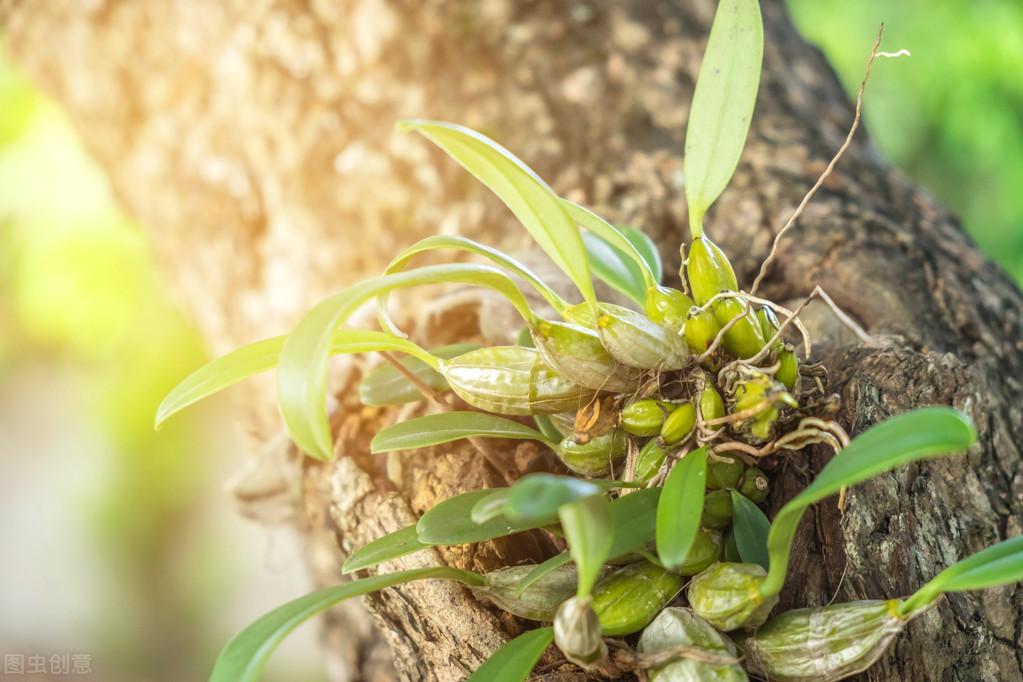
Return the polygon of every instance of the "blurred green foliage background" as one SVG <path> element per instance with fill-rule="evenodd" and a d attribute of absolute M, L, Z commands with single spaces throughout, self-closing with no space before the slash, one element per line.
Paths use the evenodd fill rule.
<path fill-rule="evenodd" d="M 217 487 L 243 457 L 224 416 L 215 407 L 190 411 L 158 433 L 151 431 L 152 415 L 164 391 L 205 357 L 200 338 L 164 295 L 143 232 L 119 210 L 102 173 L 88 157 L 61 112 L 0 57 L 0 541 L 5 557 L 0 567 L 0 644 L 22 651 L 88 651 L 103 680 L 202 680 L 222 642 L 251 618 L 305 589 L 297 556 L 279 558 L 282 545 L 263 530 L 239 521 Z M 867 127 L 881 152 L 957 212 L 980 246 L 1020 282 L 1023 272 L 1023 3 L 1007 0 L 900 0 L 787 0 L 799 28 L 826 53 L 850 94 L 854 94 L 879 22 L 886 21 L 885 49 L 909 48 L 914 56 L 877 64 L 864 107 Z M 288 642 L 267 679 L 315 679 L 320 675 L 311 641 Z"/>

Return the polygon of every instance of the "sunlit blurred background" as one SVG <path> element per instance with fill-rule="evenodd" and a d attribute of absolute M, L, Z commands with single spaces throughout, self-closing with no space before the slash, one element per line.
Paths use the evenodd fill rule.
<path fill-rule="evenodd" d="M 220 645 L 252 616 L 300 593 L 305 586 L 296 550 L 285 535 L 241 521 L 221 493 L 221 483 L 243 458 L 223 404 L 191 411 L 158 433 L 151 428 L 154 409 L 165 391 L 205 357 L 202 340 L 163 294 L 143 231 L 121 212 L 101 171 L 88 157 L 61 111 L 34 88 L 0 55 L 0 555 L 0 652 L 87 653 L 96 676 L 105 680 L 202 680 Z M 788 0 L 798 26 L 829 57 L 850 93 L 855 91 L 878 22 L 887 22 L 886 49 L 909 48 L 914 57 L 880 64 L 871 83 L 864 109 L 868 128 L 881 152 L 961 215 L 967 229 L 986 252 L 1020 282 L 1023 273 L 1023 4 L 1012 0 L 908 1 Z M 311 631 L 285 647 L 266 679 L 322 679 Z"/>

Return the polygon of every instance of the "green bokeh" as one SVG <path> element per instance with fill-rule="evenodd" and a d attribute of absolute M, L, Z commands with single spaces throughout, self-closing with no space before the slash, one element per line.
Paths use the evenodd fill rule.
<path fill-rule="evenodd" d="M 872 138 L 886 157 L 927 188 L 961 217 L 965 227 L 985 252 L 1004 267 L 1018 282 L 1023 281 L 1023 44 L 1023 3 L 1012 0 L 787 0 L 787 4 L 798 27 L 831 61 L 851 97 L 862 78 L 864 63 L 881 21 L 885 22 L 884 50 L 909 49 L 912 57 L 877 62 L 866 94 L 864 116 Z"/>

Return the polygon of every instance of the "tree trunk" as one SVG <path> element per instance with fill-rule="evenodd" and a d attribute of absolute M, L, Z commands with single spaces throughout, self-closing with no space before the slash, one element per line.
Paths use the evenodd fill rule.
<path fill-rule="evenodd" d="M 560 192 L 585 202 L 616 221 L 642 227 L 659 242 L 674 280 L 685 231 L 682 150 L 692 88 L 715 5 L 712 0 L 539 2 L 436 0 L 63 2 L 5 1 L 0 9 L 12 55 L 67 111 L 92 154 L 105 166 L 119 199 L 148 229 L 169 286 L 202 327 L 214 352 L 285 330 L 316 300 L 381 267 L 398 247 L 440 229 L 512 248 L 525 243 L 507 212 L 457 167 L 418 139 L 393 132 L 392 123 L 405 115 L 454 120 L 484 130 L 524 158 Z M 913 465 L 851 490 L 843 518 L 832 501 L 817 506 L 802 525 L 783 607 L 906 595 L 955 559 L 1020 531 L 1023 524 L 1023 409 L 1023 297 L 1006 275 L 977 252 L 954 217 L 880 160 L 863 133 L 783 245 L 764 292 L 778 301 L 804 296 L 818 283 L 865 328 L 886 341 L 880 349 L 852 346 L 825 314 L 810 315 L 842 401 L 841 419 L 854 433 L 892 414 L 929 403 L 953 404 L 973 415 L 981 440 L 967 457 Z M 286 515 L 309 540 L 309 562 L 319 583 L 339 580 L 339 560 L 355 546 L 410 522 L 438 499 L 545 465 L 543 454 L 527 446 L 499 448 L 484 459 L 466 444 L 385 462 L 366 457 L 368 435 L 394 412 L 360 410 L 346 391 L 340 393 L 338 460 L 325 465 L 303 461 L 281 442 L 269 379 L 245 396 L 246 423 L 263 447 L 237 491 L 248 512 L 266 519 Z M 747 287 L 776 232 L 836 149 L 852 120 L 852 108 L 823 57 L 801 40 L 775 0 L 765 0 L 765 69 L 751 136 L 735 179 L 708 220 L 708 230 L 731 256 Z M 462 588 L 428 583 L 401 587 L 364 600 L 377 629 L 359 627 L 355 609 L 328 620 L 327 642 L 340 678 L 449 680 L 463 676 L 523 625 L 476 601 Z M 1011 587 L 951 597 L 911 625 L 884 659 L 861 678 L 875 680 L 1023 680 L 1023 589 Z M 550 553 L 542 537 L 417 554 L 393 563 L 404 567 L 440 561 L 481 569 Z M 775 510 L 811 479 L 828 455 L 812 448 L 779 462 L 770 506 Z M 349 386 L 359 367 L 348 363 L 336 386 Z M 286 494 L 291 474 L 301 476 L 300 497 Z"/>

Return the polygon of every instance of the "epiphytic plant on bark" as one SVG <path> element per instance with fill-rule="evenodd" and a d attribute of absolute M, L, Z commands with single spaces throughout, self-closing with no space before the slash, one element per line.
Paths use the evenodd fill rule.
<path fill-rule="evenodd" d="M 538 565 L 509 567 L 483 574 L 443 566 L 380 574 L 324 589 L 288 603 L 253 623 L 228 644 L 215 665 L 213 681 L 255 680 L 275 645 L 298 624 L 342 600 L 419 579 L 454 580 L 518 618 L 545 623 L 502 646 L 472 677 L 481 680 L 523 680 L 552 641 L 567 660 L 585 669 L 646 670 L 659 680 L 746 679 L 746 671 L 776 680 L 837 680 L 870 667 L 904 626 L 947 592 L 984 588 L 1023 579 L 1023 540 L 1009 539 L 949 568 L 906 599 L 858 602 L 770 615 L 784 583 L 795 529 L 809 506 L 887 470 L 916 460 L 964 451 L 975 439 L 967 417 L 947 407 L 929 407 L 893 418 L 851 440 L 834 420 L 824 367 L 811 361 L 811 339 L 793 311 L 754 294 L 770 258 L 750 293 L 741 289 L 728 258 L 704 231 L 704 218 L 729 181 L 740 158 L 756 100 L 763 46 L 761 18 L 756 0 L 721 0 L 694 95 L 685 151 L 691 241 L 681 274 L 685 291 L 662 286 L 660 260 L 653 245 L 637 230 L 615 227 L 587 209 L 559 197 L 537 174 L 499 144 L 465 127 L 436 121 L 406 120 L 400 127 L 424 135 L 492 190 L 510 208 L 538 245 L 575 285 L 581 302 L 568 302 L 525 265 L 497 250 L 461 237 L 432 236 L 400 252 L 383 274 L 328 298 L 309 312 L 291 334 L 245 346 L 197 370 L 170 394 L 159 409 L 158 424 L 185 407 L 254 373 L 277 367 L 279 409 L 293 442 L 310 457 L 329 461 L 334 451 L 325 400 L 327 363 L 332 354 L 380 352 L 392 363 L 364 376 L 359 396 L 368 404 L 387 405 L 427 399 L 432 412 L 379 430 L 370 447 L 376 453 L 417 449 L 467 438 L 529 439 L 550 447 L 571 474 L 531 473 L 508 487 L 470 491 L 437 504 L 412 525 L 370 543 L 351 555 L 342 570 L 350 574 L 431 546 L 475 543 L 533 529 L 563 538 L 567 549 Z M 424 348 L 409 339 L 388 315 L 387 296 L 395 290 L 439 283 L 463 283 L 493 289 L 513 305 L 524 325 L 518 346 Z M 816 442 L 837 452 L 813 483 L 769 520 L 760 509 L 770 482 L 757 465 L 761 457 L 791 453 Z M 491 261 L 408 268 L 416 255 L 440 249 L 463 250 Z M 382 332 L 344 326 L 358 307 L 377 298 Z M 593 276 L 633 300 L 631 308 L 597 300 Z M 514 278 L 535 289 L 555 315 L 533 309 Z M 800 333 L 798 346 L 785 337 L 790 326 Z M 684 592 L 688 607 L 674 605 Z"/>

